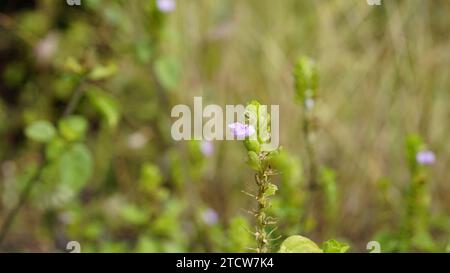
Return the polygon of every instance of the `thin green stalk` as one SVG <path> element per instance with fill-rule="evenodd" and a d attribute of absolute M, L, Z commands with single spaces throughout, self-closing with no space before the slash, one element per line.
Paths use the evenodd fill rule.
<path fill-rule="evenodd" d="M 27 183 L 19 195 L 19 199 L 17 203 L 8 213 L 0 228 L 0 246 L 2 246 L 3 242 L 7 235 L 16 217 L 19 213 L 21 209 L 27 201 L 32 191 L 36 184 L 40 181 L 42 174 L 46 167 L 49 163 L 45 157 L 45 151 L 43 148 L 40 152 L 40 156 L 45 159 L 43 163 L 39 168 L 33 176 Z M 79 84 L 76 88 L 74 93 L 64 111 L 63 115 L 66 116 L 72 114 L 76 107 L 78 105 L 83 94 L 82 84 Z"/>
<path fill-rule="evenodd" d="M 318 168 L 316 158 L 316 154 L 314 146 L 313 133 L 313 115 L 310 109 L 305 109 L 304 112 L 304 135 L 306 143 L 306 149 L 308 160 L 309 165 L 308 176 L 308 186 L 311 191 L 315 190 L 318 186 L 317 179 L 317 172 Z"/>
<path fill-rule="evenodd" d="M 24 188 L 20 194 L 19 199 L 17 203 L 10 211 L 7 215 L 1 226 L 0 231 L 0 246 L 2 246 L 3 242 L 7 235 L 9 231 L 14 220 L 20 211 L 20 210 L 26 202 L 35 185 L 40 179 L 47 163 L 48 162 L 44 162 L 44 163 L 28 181 Z M 41 152 L 41 156 L 44 156 L 44 152 Z"/>
<path fill-rule="evenodd" d="M 310 217 L 310 215 L 316 214 L 312 211 L 318 206 L 321 206 L 319 195 L 318 170 L 318 166 L 316 158 L 316 153 L 314 145 L 314 109 L 317 97 L 318 97 L 318 70 L 316 64 L 312 59 L 305 57 L 299 59 L 295 66 L 294 75 L 295 94 L 298 101 L 301 105 L 303 113 L 303 132 L 305 140 L 306 154 L 308 164 L 307 187 L 309 193 L 306 197 L 305 204 L 305 212 L 300 220 L 303 225 Z"/>

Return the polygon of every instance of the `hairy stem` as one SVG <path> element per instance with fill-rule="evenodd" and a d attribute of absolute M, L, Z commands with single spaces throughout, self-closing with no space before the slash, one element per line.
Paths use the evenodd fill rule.
<path fill-rule="evenodd" d="M 267 226 L 275 224 L 267 214 L 267 210 L 270 206 L 270 201 L 267 196 L 267 192 L 270 185 L 270 181 L 269 177 L 270 173 L 270 167 L 267 167 L 260 171 L 255 174 L 255 179 L 258 189 L 257 195 L 256 197 L 258 205 L 257 209 L 255 213 L 256 223 L 256 232 L 255 234 L 257 246 L 256 251 L 259 253 L 265 253 L 269 252 L 270 248 L 269 243 L 270 238 L 270 233 L 267 232 Z"/>

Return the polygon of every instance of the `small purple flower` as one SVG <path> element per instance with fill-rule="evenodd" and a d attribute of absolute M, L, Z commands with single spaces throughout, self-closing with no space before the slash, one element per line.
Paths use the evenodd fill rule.
<path fill-rule="evenodd" d="M 217 223 L 219 218 L 217 212 L 214 210 L 210 208 L 209 208 L 205 210 L 202 215 L 202 220 L 203 218 L 204 223 L 210 226 L 211 226 Z"/>
<path fill-rule="evenodd" d="M 175 9 L 176 5 L 176 1 L 174 0 L 156 0 L 157 6 L 160 11 L 164 13 L 169 13 L 173 11 Z"/>
<path fill-rule="evenodd" d="M 214 151 L 214 146 L 211 141 L 202 141 L 201 146 L 200 144 L 200 149 L 202 153 L 204 156 L 209 157 L 213 155 Z"/>
<path fill-rule="evenodd" d="M 235 136 L 239 138 L 244 138 L 252 135 L 256 132 L 254 127 L 252 125 L 248 125 L 237 122 L 236 123 L 230 124 L 228 126 L 233 134 Z"/>
<path fill-rule="evenodd" d="M 421 151 L 417 153 L 416 158 L 417 162 L 422 165 L 431 165 L 435 163 L 436 157 L 435 159 L 435 155 L 432 151 L 426 150 L 425 151 Z"/>

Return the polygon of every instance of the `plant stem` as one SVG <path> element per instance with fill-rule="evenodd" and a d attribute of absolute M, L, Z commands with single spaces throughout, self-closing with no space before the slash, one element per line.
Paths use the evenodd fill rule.
<path fill-rule="evenodd" d="M 73 94 L 70 100 L 63 113 L 63 116 L 67 116 L 72 114 L 79 103 L 84 93 L 83 83 L 82 85 L 82 83 L 84 79 L 81 79 L 79 84 L 77 85 Z"/>
<path fill-rule="evenodd" d="M 314 145 L 314 116 L 313 109 L 309 109 L 305 106 L 303 109 L 304 118 L 303 123 L 303 131 L 305 139 L 306 152 L 308 164 L 307 188 L 308 192 L 305 199 L 304 212 L 300 220 L 304 228 L 308 219 L 312 217 L 318 219 L 321 213 L 321 207 L 322 205 L 320 196 L 321 192 L 320 186 L 318 182 L 318 165 L 316 157 L 316 153 Z"/>
<path fill-rule="evenodd" d="M 267 253 L 270 249 L 269 244 L 269 240 L 270 233 L 267 233 L 266 229 L 268 225 L 275 224 L 267 214 L 267 210 L 270 206 L 270 201 L 267 196 L 267 190 L 269 189 L 270 181 L 269 177 L 270 173 L 270 167 L 266 167 L 260 171 L 255 174 L 255 179 L 258 189 L 257 198 L 258 207 L 255 213 L 256 223 L 256 232 L 255 234 L 257 245 L 256 251 L 259 253 Z"/>
<path fill-rule="evenodd" d="M 44 163 L 28 181 L 24 188 L 20 194 L 19 199 L 17 203 L 11 210 L 7 215 L 1 226 L 0 231 L 0 246 L 1 246 L 15 218 L 18 214 L 20 210 L 26 202 L 35 184 L 39 181 L 46 164 Z"/>
<path fill-rule="evenodd" d="M 18 203 L 15 206 L 7 215 L 0 228 L 0 246 L 2 245 L 5 238 L 9 231 L 14 220 L 20 211 L 20 210 L 27 201 L 34 187 L 41 178 L 43 171 L 48 163 L 45 157 L 45 152 L 43 148 L 40 152 L 40 157 L 44 158 L 44 162 L 39 168 L 36 172 L 34 176 L 29 180 L 20 194 Z M 74 93 L 71 98 L 69 103 L 66 107 L 63 114 L 65 116 L 72 114 L 79 102 L 83 94 L 82 84 L 79 84 L 76 88 Z"/>
<path fill-rule="evenodd" d="M 312 127 L 313 127 L 313 115 L 310 110 L 304 110 L 304 116 L 305 114 L 304 123 L 304 133 L 306 144 L 306 150 L 308 158 L 309 164 L 309 173 L 308 186 L 310 190 L 314 190 L 318 187 L 317 178 L 317 167 L 316 156 L 314 146 Z"/>

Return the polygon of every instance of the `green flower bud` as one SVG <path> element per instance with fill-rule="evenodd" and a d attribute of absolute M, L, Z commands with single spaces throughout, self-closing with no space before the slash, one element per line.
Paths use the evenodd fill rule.
<path fill-rule="evenodd" d="M 256 153 L 259 153 L 260 151 L 260 143 L 256 140 L 249 139 L 245 139 L 244 142 L 245 148 L 246 146 L 247 151 L 252 151 Z"/>
<path fill-rule="evenodd" d="M 308 98 L 312 99 L 316 97 L 316 93 L 318 85 L 318 72 L 317 67 L 315 63 L 312 59 L 306 57 L 302 57 L 297 63 L 295 67 L 294 73 L 295 83 L 295 89 L 297 98 L 302 102 Z"/>
<path fill-rule="evenodd" d="M 249 151 L 248 153 L 248 157 L 247 164 L 253 169 L 257 171 L 261 170 L 261 162 L 257 154 L 253 151 Z"/>

